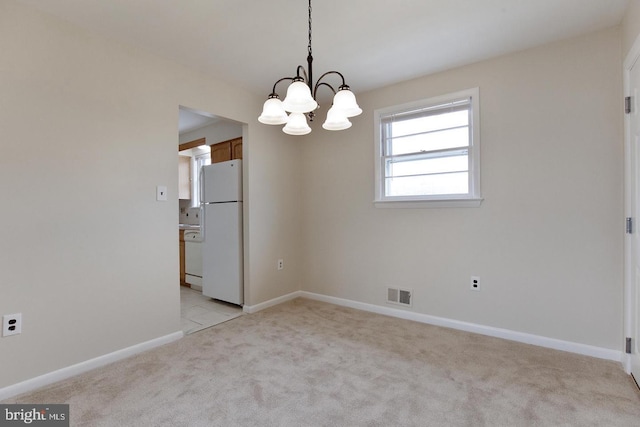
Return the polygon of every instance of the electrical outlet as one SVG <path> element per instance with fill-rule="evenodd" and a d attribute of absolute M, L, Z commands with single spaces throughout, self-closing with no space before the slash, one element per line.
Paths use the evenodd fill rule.
<path fill-rule="evenodd" d="M 17 313 L 15 314 L 3 315 L 3 330 L 2 337 L 9 336 L 19 334 L 21 333 L 22 326 L 21 313 Z"/>
<path fill-rule="evenodd" d="M 480 291 L 480 278 L 477 276 L 471 276 L 470 283 L 470 289 L 474 291 Z"/>
<path fill-rule="evenodd" d="M 277 270 L 282 270 L 284 268 L 284 264 L 283 259 L 279 259 L 277 262 Z"/>

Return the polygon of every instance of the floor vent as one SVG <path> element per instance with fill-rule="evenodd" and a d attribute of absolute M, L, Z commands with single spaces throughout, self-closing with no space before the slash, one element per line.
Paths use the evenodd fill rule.
<path fill-rule="evenodd" d="M 387 302 L 389 303 L 407 306 L 412 306 L 412 292 L 411 290 L 395 288 L 388 288 Z"/>

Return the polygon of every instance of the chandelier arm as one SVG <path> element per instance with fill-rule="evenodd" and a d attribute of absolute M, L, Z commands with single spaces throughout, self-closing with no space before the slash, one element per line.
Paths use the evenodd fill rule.
<path fill-rule="evenodd" d="M 316 99 L 316 95 L 317 91 L 320 86 L 326 86 L 332 91 L 334 95 L 336 94 L 336 90 L 330 84 L 323 82 L 318 81 L 315 86 L 313 94 L 313 98 Z"/>
<path fill-rule="evenodd" d="M 304 81 L 308 84 L 309 84 L 309 77 L 306 70 L 302 65 L 298 65 L 296 71 L 296 77 L 301 78 L 299 77 L 302 77 Z M 302 76 L 301 76 L 301 72 L 302 72 Z"/>
<path fill-rule="evenodd" d="M 345 82 L 345 78 L 344 78 L 343 74 L 337 71 L 328 71 L 323 74 L 318 80 L 315 85 L 313 93 L 314 94 L 314 98 L 315 100 L 315 95 L 319 86 L 321 85 L 325 85 L 330 86 L 335 95 L 336 91 L 331 86 L 325 83 L 321 83 L 324 77 L 331 74 L 335 74 L 339 75 L 342 80 L 342 85 L 338 88 L 341 88 L 345 86 L 348 87 Z"/>
<path fill-rule="evenodd" d="M 319 83 L 324 77 L 331 74 L 335 74 L 339 75 L 342 81 L 342 85 L 345 85 L 345 79 L 342 73 L 341 73 L 337 71 L 327 71 L 329 72 L 325 72 L 318 80 Z"/>
<path fill-rule="evenodd" d="M 278 96 L 277 92 L 276 91 L 276 86 L 281 82 L 286 80 L 290 80 L 292 81 L 295 79 L 292 77 L 283 77 L 274 83 L 272 93 L 268 96 L 271 97 Z"/>

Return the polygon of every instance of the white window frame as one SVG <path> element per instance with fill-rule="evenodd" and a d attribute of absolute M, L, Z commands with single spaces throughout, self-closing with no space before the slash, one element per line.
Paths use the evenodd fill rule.
<path fill-rule="evenodd" d="M 480 189 L 480 136 L 479 89 L 478 87 L 399 105 L 374 110 L 375 142 L 375 198 L 374 203 L 376 207 L 389 208 L 420 208 L 443 207 L 479 207 L 482 201 Z M 392 115 L 436 106 L 463 98 L 471 98 L 471 114 L 470 131 L 471 137 L 468 156 L 469 162 L 469 192 L 465 194 L 406 196 L 385 196 L 384 165 L 384 150 L 382 138 L 381 124 L 382 118 Z"/>
<path fill-rule="evenodd" d="M 195 208 L 200 208 L 200 170 L 203 165 L 210 164 L 210 152 L 206 152 L 201 154 L 197 155 L 191 157 L 192 164 L 191 171 L 192 175 L 191 180 L 192 185 L 191 192 L 192 196 L 191 200 L 190 207 Z"/>

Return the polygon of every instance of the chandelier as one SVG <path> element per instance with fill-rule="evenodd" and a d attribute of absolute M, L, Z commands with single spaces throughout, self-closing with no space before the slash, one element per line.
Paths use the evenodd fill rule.
<path fill-rule="evenodd" d="M 334 94 L 333 103 L 327 114 L 326 119 L 322 127 L 327 130 L 342 130 L 350 128 L 352 124 L 348 119 L 362 113 L 353 93 L 345 82 L 344 76 L 339 71 L 327 71 L 313 84 L 312 64 L 313 60 L 311 43 L 312 39 L 311 18 L 312 8 L 309 0 L 308 15 L 308 34 L 309 38 L 307 62 L 308 66 L 306 71 L 302 65 L 298 65 L 295 77 L 285 77 L 276 81 L 272 91 L 264 105 L 263 110 L 258 119 L 262 124 L 277 125 L 285 124 L 282 131 L 291 135 L 304 135 L 310 133 L 311 129 L 307 122 L 307 116 L 311 122 L 315 116 L 314 110 L 319 108 L 316 98 L 317 89 L 322 86 L 328 87 Z M 291 81 L 285 99 L 281 101 L 275 87 L 282 81 Z M 336 75 L 340 77 L 342 82 L 337 91 L 329 84 L 322 80 L 329 75 Z"/>

